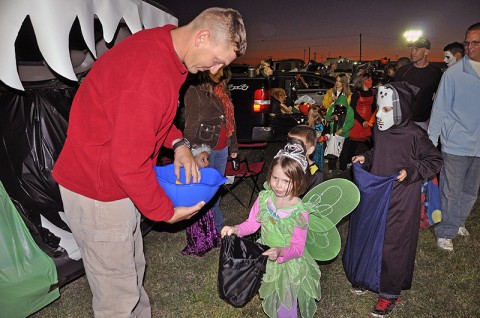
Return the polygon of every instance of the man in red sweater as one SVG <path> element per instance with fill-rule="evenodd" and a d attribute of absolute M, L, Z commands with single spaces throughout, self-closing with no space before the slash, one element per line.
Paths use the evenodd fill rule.
<path fill-rule="evenodd" d="M 143 278 L 145 267 L 142 236 L 140 230 L 140 212 L 152 220 L 173 223 L 189 218 L 206 203 L 201 202 L 191 207 L 174 207 L 158 183 L 153 169 L 161 146 L 173 148 L 175 153 L 174 166 L 178 176 L 181 165 L 185 168 L 187 180 L 198 182 L 199 178 L 198 168 L 180 131 L 172 124 L 177 108 L 178 92 L 188 73 L 208 70 L 214 73 L 244 53 L 246 48 L 246 32 L 241 15 L 233 9 L 211 8 L 203 12 L 187 25 L 177 28 L 171 25 L 139 32 L 124 40 L 98 59 L 78 90 L 71 109 L 66 142 L 53 170 L 53 176 L 59 184 L 68 224 L 80 248 L 86 273 L 93 296 L 93 309 L 96 317 L 151 317 L 151 309 L 148 297 L 143 288 Z"/>

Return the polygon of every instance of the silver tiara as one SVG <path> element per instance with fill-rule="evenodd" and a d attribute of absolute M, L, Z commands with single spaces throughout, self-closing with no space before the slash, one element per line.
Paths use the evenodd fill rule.
<path fill-rule="evenodd" d="M 280 156 L 285 156 L 293 159 L 299 163 L 305 172 L 308 166 L 308 163 L 304 154 L 304 151 L 302 146 L 298 144 L 295 144 L 287 143 L 283 150 L 281 150 L 273 157 L 276 158 Z"/>

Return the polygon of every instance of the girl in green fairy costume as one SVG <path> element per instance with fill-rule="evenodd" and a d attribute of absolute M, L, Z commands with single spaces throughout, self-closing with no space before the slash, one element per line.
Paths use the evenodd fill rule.
<path fill-rule="evenodd" d="M 254 233 L 261 227 L 261 237 L 258 242 L 271 247 L 264 253 L 269 259 L 259 292 L 260 296 L 263 300 L 262 305 L 265 312 L 269 317 L 297 317 L 297 306 L 302 317 L 312 317 L 316 310 L 316 300 L 320 300 L 320 271 L 316 262 L 305 248 L 307 239 L 311 207 L 303 203 L 299 196 L 305 192 L 309 185 L 309 179 L 305 172 L 308 164 L 301 146 L 288 144 L 274 158 L 268 170 L 266 190 L 260 192 L 258 199 L 256 200 L 246 221 L 236 226 L 225 226 L 221 232 L 222 236 L 235 234 L 241 237 Z"/>

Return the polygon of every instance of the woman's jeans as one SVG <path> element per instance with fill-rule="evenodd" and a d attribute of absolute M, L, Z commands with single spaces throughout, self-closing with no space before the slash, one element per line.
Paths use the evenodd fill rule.
<path fill-rule="evenodd" d="M 216 169 L 223 175 L 225 175 L 225 171 L 228 157 L 228 146 L 220 150 L 212 150 L 209 159 L 210 163 L 210 167 Z M 220 197 L 221 187 L 211 201 L 215 203 L 212 207 L 213 215 L 217 232 L 220 233 L 224 225 L 224 219 L 219 207 L 221 196 Z"/>

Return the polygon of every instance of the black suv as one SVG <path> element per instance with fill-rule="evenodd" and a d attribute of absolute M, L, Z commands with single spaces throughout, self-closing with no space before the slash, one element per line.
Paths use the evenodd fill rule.
<path fill-rule="evenodd" d="M 244 74 L 234 74 L 228 85 L 235 109 L 235 116 L 237 127 L 237 137 L 240 142 L 273 141 L 278 140 L 284 140 L 289 129 L 297 124 L 306 122 L 306 117 L 302 114 L 297 114 L 278 116 L 273 119 L 269 116 L 270 110 L 270 88 L 277 87 L 285 89 L 287 96 L 287 105 L 293 105 L 295 101 L 302 96 L 307 95 L 313 99 L 316 104 L 321 104 L 326 91 L 335 85 L 335 79 L 328 76 L 323 76 L 317 73 L 307 72 L 283 72 L 281 73 L 276 73 L 268 79 L 263 77 L 249 77 Z M 303 77 L 303 81 L 299 81 L 299 77 Z"/>
<path fill-rule="evenodd" d="M 311 72 L 299 71 L 301 72 L 296 72 L 274 73 L 270 78 L 270 83 L 271 87 L 280 87 L 286 90 L 287 96 L 287 104 L 294 104 L 295 100 L 305 95 L 307 95 L 313 99 L 316 104 L 320 105 L 327 90 L 331 88 L 335 85 L 335 77 L 324 76 L 317 72 Z M 299 80 L 301 76 L 302 80 Z"/>

